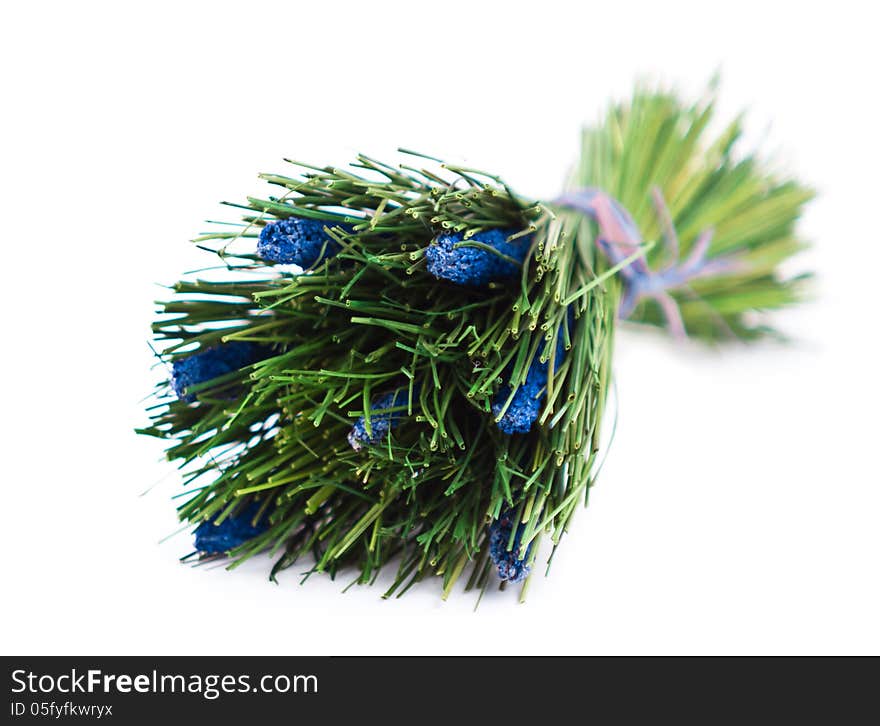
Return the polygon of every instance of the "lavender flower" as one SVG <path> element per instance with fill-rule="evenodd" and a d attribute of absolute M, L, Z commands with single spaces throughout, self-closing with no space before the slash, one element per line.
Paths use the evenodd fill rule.
<path fill-rule="evenodd" d="M 311 268 L 323 259 L 336 255 L 340 249 L 339 244 L 325 231 L 325 227 L 339 227 L 348 232 L 352 229 L 349 225 L 334 222 L 317 220 L 299 217 L 292 217 L 267 224 L 261 231 L 257 247 L 257 254 L 264 260 L 285 264 L 295 264 L 305 269 Z"/>
<path fill-rule="evenodd" d="M 212 380 L 242 368 L 264 358 L 268 351 L 266 347 L 243 341 L 232 341 L 174 360 L 172 364 L 171 385 L 178 398 L 186 402 L 196 401 L 196 394 L 187 392 L 190 387 Z"/>
<path fill-rule="evenodd" d="M 514 583 L 521 582 L 529 575 L 531 568 L 528 562 L 530 558 L 532 547 L 530 543 L 525 554 L 520 558 L 519 553 L 523 529 L 522 524 L 515 522 L 515 514 L 513 510 L 507 508 L 500 515 L 489 527 L 489 555 L 498 572 L 501 579 Z M 516 523 L 516 529 L 511 550 L 507 549 Z"/>
<path fill-rule="evenodd" d="M 435 277 L 463 285 L 484 286 L 490 282 L 509 278 L 517 274 L 531 244 L 532 235 L 526 235 L 509 242 L 506 238 L 517 231 L 509 229 L 492 229 L 476 233 L 470 241 L 480 242 L 515 260 L 516 264 L 482 248 L 470 246 L 455 246 L 465 240 L 462 233 L 446 233 L 439 235 L 426 251 L 427 269 Z"/>
<path fill-rule="evenodd" d="M 260 503 L 253 502 L 235 514 L 228 516 L 218 524 L 213 521 L 204 521 L 195 529 L 195 549 L 204 554 L 220 554 L 231 550 L 266 531 L 269 525 L 268 518 L 263 515 L 254 525 L 254 520 L 260 508 Z"/>
<path fill-rule="evenodd" d="M 541 363 L 540 356 L 544 346 L 543 343 L 533 360 L 527 373 L 525 382 L 518 387 L 509 406 L 496 424 L 504 434 L 528 433 L 539 415 L 543 402 L 549 371 L 549 361 Z M 511 392 L 511 386 L 505 385 L 498 391 L 492 404 L 492 412 L 496 418 L 500 415 Z M 555 363 L 557 367 L 563 362 L 565 353 L 562 333 L 557 336 Z"/>
<path fill-rule="evenodd" d="M 406 411 L 395 411 L 369 415 L 372 434 L 368 434 L 365 425 L 365 417 L 360 417 L 353 426 L 347 438 L 350 445 L 355 451 L 359 451 L 366 445 L 377 443 L 386 437 L 390 430 L 394 428 L 406 415 Z M 370 407 L 371 412 L 406 406 L 408 402 L 408 388 L 401 388 L 384 395 L 375 400 Z M 413 395 L 416 395 L 418 389 L 416 388 Z"/>

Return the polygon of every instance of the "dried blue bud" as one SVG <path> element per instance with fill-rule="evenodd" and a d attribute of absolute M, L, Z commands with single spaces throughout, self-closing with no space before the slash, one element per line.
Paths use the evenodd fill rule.
<path fill-rule="evenodd" d="M 505 434 L 528 433 L 538 417 L 544 401 L 544 395 L 549 373 L 549 359 L 545 362 L 540 362 L 540 355 L 543 348 L 542 344 L 527 373 L 525 382 L 517 389 L 509 406 L 497 423 L 500 430 Z M 497 419 L 511 394 L 511 386 L 505 385 L 497 392 L 492 405 L 492 413 Z M 555 364 L 557 368 L 562 364 L 565 354 L 563 337 L 561 333 L 557 336 Z"/>
<path fill-rule="evenodd" d="M 519 387 L 515 393 L 513 399 L 502 417 L 497 422 L 498 427 L 504 434 L 528 433 L 539 415 L 543 400 L 543 393 L 547 380 L 546 365 L 543 372 L 539 371 L 540 365 L 534 364 L 527 375 L 526 382 Z M 495 417 L 499 416 L 510 394 L 510 386 L 503 386 L 496 395 L 492 405 L 492 412 Z"/>
<path fill-rule="evenodd" d="M 507 238 L 518 230 L 492 229 L 476 233 L 469 241 L 478 242 L 488 246 L 517 262 L 512 262 L 488 250 L 472 246 L 455 246 L 465 241 L 462 233 L 445 233 L 438 236 L 426 250 L 427 266 L 428 272 L 437 277 L 457 284 L 475 286 L 486 286 L 489 282 L 502 280 L 515 276 L 518 272 L 531 244 L 532 235 L 524 235 L 508 243 Z"/>
<path fill-rule="evenodd" d="M 217 524 L 212 521 L 204 521 L 195 529 L 195 549 L 204 554 L 218 554 L 227 552 L 241 545 L 266 531 L 269 525 L 268 518 L 263 516 L 254 523 L 260 508 L 259 502 L 254 502 L 238 512 L 227 517 Z"/>
<path fill-rule="evenodd" d="M 394 428 L 408 413 L 404 410 L 374 414 L 371 412 L 407 406 L 408 402 L 408 388 L 401 388 L 377 398 L 371 405 L 370 425 L 372 433 L 368 434 L 365 425 L 365 417 L 360 417 L 353 426 L 347 438 L 350 445 L 356 452 L 366 445 L 378 443 L 386 437 L 390 430 Z M 417 395 L 418 388 L 414 388 L 414 395 Z"/>
<path fill-rule="evenodd" d="M 338 227 L 347 232 L 351 232 L 352 226 L 336 222 L 317 220 L 299 217 L 290 218 L 269 223 L 262 229 L 257 246 L 257 254 L 264 260 L 284 264 L 294 264 L 304 269 L 311 268 L 323 259 L 332 257 L 340 251 L 340 245 L 325 231 L 325 227 L 331 228 Z"/>
<path fill-rule="evenodd" d="M 185 357 L 178 358 L 172 362 L 171 385 L 178 398 L 186 402 L 196 401 L 196 394 L 187 392 L 190 387 L 206 382 L 241 369 L 266 357 L 270 351 L 267 347 L 244 341 L 234 341 L 212 347 Z"/>
<path fill-rule="evenodd" d="M 515 514 L 514 510 L 506 509 L 489 527 L 489 555 L 498 572 L 500 579 L 515 583 L 522 582 L 529 574 L 531 569 L 528 563 L 533 545 L 528 546 L 525 555 L 520 558 L 519 553 L 524 525 L 515 521 Z M 515 524 L 516 528 L 511 549 L 508 548 Z"/>

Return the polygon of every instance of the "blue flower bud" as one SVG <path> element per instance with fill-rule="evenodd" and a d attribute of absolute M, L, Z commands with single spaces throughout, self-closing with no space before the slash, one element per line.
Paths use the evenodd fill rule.
<path fill-rule="evenodd" d="M 255 524 L 254 520 L 260 508 L 260 503 L 253 502 L 237 513 L 226 517 L 223 521 L 216 525 L 214 521 L 204 521 L 195 529 L 195 549 L 204 554 L 218 554 L 227 552 L 239 546 L 266 531 L 269 525 L 268 518 L 263 515 Z"/>
<path fill-rule="evenodd" d="M 504 434 L 528 433 L 539 415 L 544 398 L 543 394 L 547 379 L 546 368 L 542 373 L 534 363 L 527 376 L 526 382 L 518 387 L 510 404 L 504 414 L 497 422 L 498 427 Z M 510 394 L 510 386 L 503 386 L 496 395 L 492 405 L 492 413 L 497 418 L 500 414 Z"/>
<path fill-rule="evenodd" d="M 323 259 L 332 257 L 339 252 L 340 246 L 323 228 L 339 227 L 349 233 L 352 229 L 350 225 L 329 221 L 315 220 L 299 216 L 268 223 L 261 231 L 257 247 L 257 254 L 264 260 L 284 264 L 294 264 L 304 269 L 311 268 Z"/>
<path fill-rule="evenodd" d="M 540 357 L 544 345 L 542 344 L 527 373 L 525 382 L 518 387 L 509 406 L 497 423 L 500 430 L 505 434 L 528 433 L 539 416 L 544 401 L 549 372 L 549 359 L 542 363 Z M 511 394 L 511 387 L 505 384 L 497 393 L 492 404 L 492 413 L 497 419 Z M 564 341 L 561 331 L 557 338 L 555 363 L 557 368 L 562 364 L 565 354 Z"/>
<path fill-rule="evenodd" d="M 520 271 L 519 264 L 515 264 L 485 249 L 465 245 L 456 247 L 457 244 L 465 241 L 462 233 L 444 233 L 437 237 L 427 249 L 426 254 L 428 272 L 438 278 L 462 285 L 484 286 L 493 281 L 503 280 L 512 277 Z M 469 240 L 485 244 L 521 264 L 525 258 L 531 243 L 532 235 L 524 235 L 508 243 L 507 238 L 518 230 L 491 229 L 477 233 Z"/>
<path fill-rule="evenodd" d="M 529 544 L 523 557 L 519 556 L 521 541 L 524 525 L 515 521 L 515 510 L 505 509 L 500 515 L 489 527 L 489 555 L 498 572 L 500 579 L 515 583 L 521 582 L 529 575 L 531 568 L 528 563 L 533 545 Z M 507 549 L 515 525 L 516 531 L 511 549 Z"/>
<path fill-rule="evenodd" d="M 370 407 L 371 413 L 370 417 L 371 435 L 367 433 L 364 416 L 359 417 L 347 437 L 350 446 L 357 452 L 366 445 L 379 443 L 406 415 L 406 410 L 373 414 L 372 411 L 379 411 L 408 405 L 408 388 L 401 388 L 384 395 L 375 400 Z M 414 396 L 417 395 L 417 386 L 414 390 Z"/>
<path fill-rule="evenodd" d="M 190 387 L 212 380 L 242 368 L 264 358 L 269 353 L 267 347 L 244 341 L 232 341 L 174 360 L 172 366 L 171 385 L 178 398 L 186 402 L 196 401 L 196 394 L 187 392 Z"/>

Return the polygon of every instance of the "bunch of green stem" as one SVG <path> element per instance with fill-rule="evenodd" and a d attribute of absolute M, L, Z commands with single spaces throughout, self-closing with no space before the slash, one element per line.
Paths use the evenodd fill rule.
<path fill-rule="evenodd" d="M 398 570 L 388 594 L 401 593 L 429 574 L 443 576 L 445 595 L 468 569 L 468 587 L 485 588 L 492 580 L 485 544 L 487 526 L 505 507 L 515 507 L 523 528 L 521 554 L 546 531 L 556 545 L 591 484 L 608 381 L 618 283 L 590 240 L 588 223 L 573 212 L 554 215 L 541 205 L 521 201 L 495 177 L 452 166 L 434 170 L 396 169 L 361 156 L 355 165 L 370 174 L 310 167 L 302 180 L 273 174 L 264 177 L 285 190 L 279 197 L 250 200 L 244 228 L 199 238 L 201 244 L 217 239 L 231 280 L 219 282 L 195 279 L 177 283 L 173 300 L 163 304 L 153 332 L 171 358 L 223 341 L 244 340 L 272 347 L 273 355 L 242 371 L 202 386 L 195 405 L 165 398 L 154 407 L 152 425 L 143 431 L 172 441 L 168 455 L 186 469 L 187 494 L 179 515 L 188 522 L 222 519 L 254 499 L 271 524 L 268 531 L 234 551 L 234 565 L 266 548 L 278 557 L 272 574 L 311 554 L 310 572 L 336 573 L 341 567 L 355 567 L 358 582 L 369 583 L 393 560 Z M 529 254 L 517 278 L 480 289 L 439 281 L 425 271 L 425 249 L 443 229 L 472 233 L 490 227 L 515 228 L 534 235 Z M 257 235 L 263 223 L 293 215 L 322 219 L 342 250 L 305 274 L 275 274 L 250 254 L 231 255 L 229 243 Z M 503 384 L 515 393 L 536 358 L 551 364 L 540 420 L 528 435 L 504 435 L 497 428 L 491 405 Z M 358 416 L 370 433 L 372 417 L 393 411 L 371 411 L 371 402 L 388 391 L 405 390 L 401 424 L 381 440 L 357 452 L 345 440 Z M 558 335 L 567 354 L 555 361 Z M 352 232 L 333 225 L 339 220 L 354 225 Z"/>
<path fill-rule="evenodd" d="M 557 545 L 593 482 L 621 286 L 616 271 L 597 250 L 595 225 L 581 215 L 519 198 L 497 177 L 413 154 L 416 165 L 393 166 L 359 155 L 350 170 L 299 165 L 302 175 L 262 175 L 280 193 L 247 201 L 243 223 L 200 237 L 198 243 L 221 257 L 222 280 L 189 277 L 175 285 L 173 299 L 163 303 L 153 330 L 167 360 L 232 339 L 268 345 L 273 354 L 250 367 L 195 388 L 197 404 L 175 400 L 166 384 L 143 432 L 169 440 L 168 456 L 187 472 L 180 517 L 187 522 L 217 521 L 255 500 L 271 525 L 264 533 L 233 551 L 232 566 L 266 549 L 277 558 L 271 576 L 305 558 L 308 574 L 354 568 L 356 582 L 370 583 L 392 562 L 397 570 L 387 594 L 401 594 L 426 576 L 442 576 L 445 596 L 467 572 L 466 587 L 485 588 L 493 579 L 486 546 L 487 524 L 512 506 L 521 525 L 521 556 L 545 534 Z M 631 103 L 612 107 L 599 125 L 584 132 L 582 153 L 569 185 L 601 187 L 628 208 L 649 244 L 639 251 L 654 270 L 674 261 L 659 240 L 664 224 L 651 198 L 655 186 L 665 198 L 684 258 L 705 228 L 715 228 L 708 256 L 732 256 L 739 263 L 729 272 L 673 291 L 689 335 L 710 340 L 754 337 L 766 331 L 753 314 L 799 300 L 804 278 L 783 278 L 777 268 L 804 246 L 793 227 L 812 191 L 768 173 L 757 157 L 735 153 L 741 122 L 735 121 L 713 142 L 705 141 L 714 106 L 712 99 L 686 107 L 671 94 L 639 91 Z M 517 278 L 478 289 L 436 280 L 426 269 L 426 249 L 443 230 L 464 233 L 463 244 L 481 246 L 472 235 L 489 228 L 518 229 L 533 236 L 529 253 Z M 322 220 L 342 251 L 301 275 L 279 270 L 254 255 L 255 240 L 266 223 L 292 216 Z M 508 436 L 499 431 L 491 406 L 501 390 L 511 389 L 501 415 L 537 358 L 551 363 L 540 416 L 529 434 Z M 398 426 L 372 445 L 355 452 L 345 439 L 359 416 L 371 435 L 373 418 L 388 413 L 403 415 Z M 637 306 L 633 319 L 658 326 L 665 321 L 653 301 Z M 392 391 L 404 391 L 393 411 L 371 410 L 371 402 Z"/>

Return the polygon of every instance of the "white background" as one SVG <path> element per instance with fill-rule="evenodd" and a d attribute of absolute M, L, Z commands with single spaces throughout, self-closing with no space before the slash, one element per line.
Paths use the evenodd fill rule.
<path fill-rule="evenodd" d="M 857 3 L 556 3 L 536 3 L 91 3 L 6 3 L 0 14 L 3 287 L 2 366 L 2 516 L 0 648 L 7 653 L 477 654 L 506 653 L 879 653 L 880 649 L 877 300 L 878 119 L 876 26 Z M 726 117 L 748 107 L 750 138 L 821 192 L 801 228 L 816 246 L 792 268 L 818 270 L 816 302 L 774 318 L 797 343 L 710 351 L 627 330 L 618 340 L 619 427 L 603 476 L 556 558 L 550 578 L 535 577 L 525 606 L 509 593 L 489 593 L 475 614 L 473 596 L 460 593 L 444 604 L 430 582 L 398 601 L 383 602 L 378 587 L 339 592 L 348 581 L 316 578 L 300 588 L 295 568 L 271 586 L 263 559 L 233 573 L 177 564 L 191 545 L 186 533 L 157 544 L 177 528 L 170 499 L 180 482 L 156 443 L 132 433 L 144 420 L 141 401 L 157 376 L 147 344 L 153 301 L 180 272 L 206 263 L 187 242 L 209 218 L 234 218 L 216 203 L 262 190 L 256 172 L 283 169 L 282 156 L 337 164 L 359 150 L 383 157 L 403 145 L 496 171 L 527 196 L 553 196 L 576 153 L 580 123 L 594 119 L 610 97 L 625 97 L 638 76 L 664 80 L 693 95 L 719 67 L 723 75 L 721 112 Z"/>

